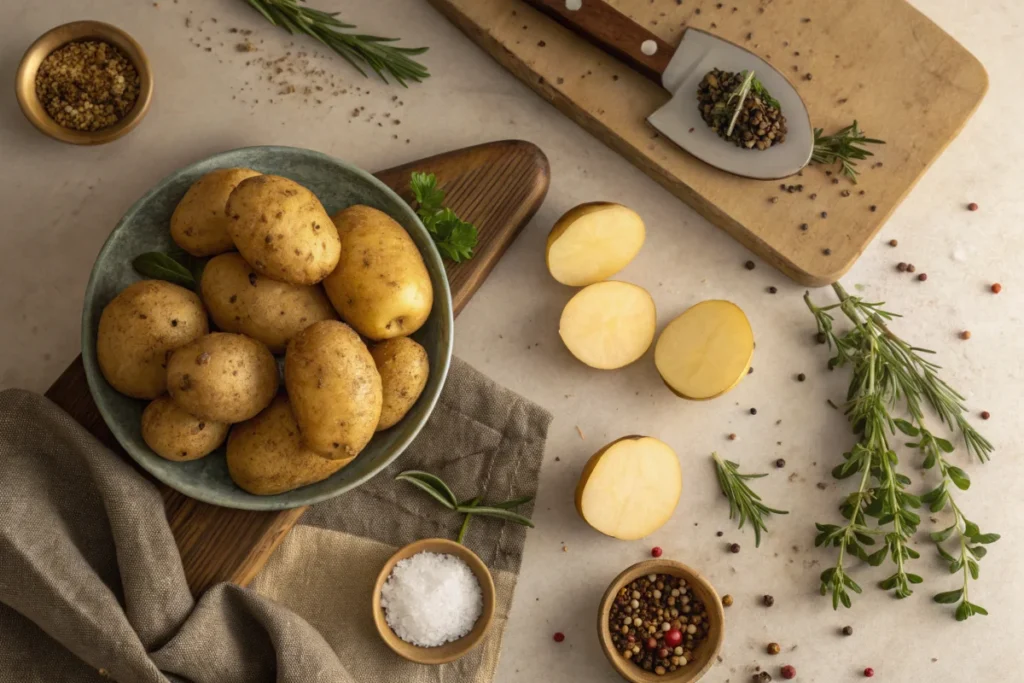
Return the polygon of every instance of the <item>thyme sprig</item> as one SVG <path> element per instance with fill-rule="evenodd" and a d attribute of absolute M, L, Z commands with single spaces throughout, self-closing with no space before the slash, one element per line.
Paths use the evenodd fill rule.
<path fill-rule="evenodd" d="M 900 316 L 881 308 L 885 304 L 868 302 L 848 294 L 839 283 L 832 285 L 840 303 L 819 307 L 812 303 L 808 292 L 804 299 L 815 318 L 819 332 L 835 353 L 828 367 L 850 366 L 853 373 L 844 410 L 859 439 L 832 474 L 839 479 L 860 475 L 857 490 L 846 498 L 840 508 L 845 524 L 817 524 L 816 545 L 838 548 L 837 564 L 821 573 L 821 595 L 831 592 L 833 607 L 852 605 L 850 591 L 861 593 L 861 587 L 847 574 L 846 561 L 849 554 L 877 567 L 889 557 L 895 571 L 878 585 L 900 598 L 908 597 L 923 579 L 907 567 L 920 554 L 909 545 L 922 519 L 916 510 L 926 503 L 934 514 L 948 508 L 954 517 L 953 525 L 931 535 L 940 555 L 949 563 L 951 572 L 963 571 L 963 588 L 934 596 L 936 603 L 960 602 L 955 615 L 960 621 L 974 614 L 986 614 L 983 608 L 968 601 L 967 580 L 978 576 L 978 560 L 985 555 L 984 545 L 999 539 L 998 534 L 982 534 L 976 525 L 966 519 L 955 502 L 949 485 L 964 491 L 970 484 L 966 473 L 943 457 L 955 449 L 951 442 L 935 435 L 927 428 L 923 409 L 930 408 L 949 429 L 959 431 L 969 455 L 985 463 L 994 447 L 967 422 L 962 396 L 937 376 L 939 366 L 921 356 L 933 352 L 908 344 L 890 331 L 886 323 Z M 919 498 L 906 490 L 912 480 L 898 470 L 900 462 L 891 440 L 899 432 L 919 439 L 906 445 L 922 454 L 924 470 L 937 470 L 942 479 L 936 488 Z M 832 311 L 840 311 L 854 327 L 841 335 L 835 331 Z M 941 545 L 956 533 L 961 553 L 955 558 Z M 909 421 L 891 415 L 899 407 L 907 412 Z M 880 535 L 884 543 L 869 555 L 868 549 Z"/>
<path fill-rule="evenodd" d="M 789 512 L 769 507 L 763 503 L 760 497 L 748 486 L 747 481 L 768 476 L 764 474 L 743 474 L 739 472 L 737 463 L 721 459 L 717 453 L 712 453 L 720 489 L 730 502 L 730 520 L 739 518 L 738 528 L 742 529 L 745 523 L 749 521 L 754 530 L 755 538 L 755 546 L 759 547 L 762 531 L 767 531 L 764 519 L 764 514 L 787 514 Z"/>
<path fill-rule="evenodd" d="M 342 32 L 356 27 L 338 20 L 336 12 L 326 12 L 301 5 L 298 0 L 245 0 L 248 4 L 262 15 L 272 24 L 286 30 L 292 34 L 304 34 L 314 38 L 349 62 L 361 75 L 367 76 L 363 66 L 369 67 L 387 84 L 389 76 L 405 87 L 407 79 L 418 83 L 429 76 L 428 68 L 411 58 L 427 51 L 425 47 L 409 48 L 390 45 L 398 39 L 362 34 Z"/>
<path fill-rule="evenodd" d="M 831 135 L 825 136 L 823 129 L 814 128 L 814 141 L 811 162 L 829 166 L 839 161 L 841 168 L 841 173 L 856 183 L 859 173 L 856 169 L 856 162 L 874 156 L 872 152 L 862 146 L 868 144 L 886 144 L 883 140 L 866 137 L 859 128 L 856 119 L 852 124 Z"/>

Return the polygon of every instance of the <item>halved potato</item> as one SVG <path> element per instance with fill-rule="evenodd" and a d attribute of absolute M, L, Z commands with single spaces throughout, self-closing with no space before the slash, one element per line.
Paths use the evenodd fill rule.
<path fill-rule="evenodd" d="M 558 282 L 571 286 L 586 286 L 606 279 L 623 269 L 636 255 L 645 241 L 645 227 L 642 219 L 636 212 L 622 205 L 605 202 L 594 202 L 580 205 L 568 211 L 556 222 L 547 240 L 546 259 L 548 270 Z"/>
<path fill-rule="evenodd" d="M 639 286 L 619 281 L 608 281 L 594 284 L 579 291 L 566 305 L 561 316 L 559 333 L 568 350 L 578 359 L 587 365 L 599 369 L 616 369 L 634 362 L 644 354 L 653 341 L 656 327 L 656 311 L 654 301 L 648 292 Z"/>
<path fill-rule="evenodd" d="M 659 336 L 655 351 L 655 365 L 665 384 L 680 397 L 696 400 L 704 400 L 716 397 L 732 389 L 747 375 L 754 349 L 754 337 L 749 321 L 741 309 L 731 302 L 722 300 L 708 300 L 695 305 L 668 324 Z"/>
<path fill-rule="evenodd" d="M 666 444 L 656 438 L 633 435 L 621 438 L 607 445 L 590 458 L 581 475 L 575 494 L 575 502 L 578 513 L 588 524 L 601 533 L 624 540 L 635 540 L 653 533 L 671 518 L 682 492 L 682 472 L 676 453 Z"/>

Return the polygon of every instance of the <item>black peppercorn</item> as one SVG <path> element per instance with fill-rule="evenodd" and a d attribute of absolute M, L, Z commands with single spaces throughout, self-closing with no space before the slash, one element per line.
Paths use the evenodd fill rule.
<path fill-rule="evenodd" d="M 763 596 L 763 604 L 767 607 L 773 606 L 775 601 L 773 596 L 767 594 Z"/>
<path fill-rule="evenodd" d="M 827 336 L 824 332 L 820 332 L 816 334 L 816 339 L 819 344 L 825 344 L 827 341 Z"/>
<path fill-rule="evenodd" d="M 757 409 L 753 407 L 749 409 L 749 411 L 751 415 L 756 415 L 757 413 Z"/>
<path fill-rule="evenodd" d="M 809 225 L 806 223 L 802 223 L 800 226 L 800 230 L 805 231 L 806 231 L 809 229 Z"/>
<path fill-rule="evenodd" d="M 770 286 L 767 290 L 770 294 L 773 294 L 777 293 L 777 288 L 774 286 Z"/>
<path fill-rule="evenodd" d="M 781 469 L 785 467 L 786 462 L 784 459 L 780 458 L 775 461 L 775 463 L 776 467 Z"/>
<path fill-rule="evenodd" d="M 744 267 L 748 270 L 752 270 L 756 267 L 754 262 L 748 260 L 744 265 Z"/>
<path fill-rule="evenodd" d="M 820 213 L 820 217 L 824 219 L 825 218 L 828 216 L 827 211 L 823 211 Z"/>
<path fill-rule="evenodd" d="M 732 543 L 729 547 L 730 552 L 734 553 L 735 554 L 740 552 L 740 545 L 737 543 Z"/>
<path fill-rule="evenodd" d="M 853 630 L 851 626 L 847 625 L 847 626 L 843 627 L 842 631 L 842 635 L 849 636 L 853 634 Z"/>

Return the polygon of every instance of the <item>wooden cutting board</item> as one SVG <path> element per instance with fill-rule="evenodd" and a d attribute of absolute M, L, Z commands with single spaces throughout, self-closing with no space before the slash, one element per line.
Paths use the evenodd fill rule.
<path fill-rule="evenodd" d="M 815 165 L 781 184 L 802 186 L 802 191 L 789 192 L 777 182 L 742 179 L 709 167 L 659 135 L 644 121 L 670 94 L 519 0 L 430 0 L 432 4 L 496 59 L 551 103 L 707 218 L 796 281 L 811 286 L 827 285 L 846 273 L 905 195 L 955 136 L 979 104 L 988 86 L 987 74 L 976 58 L 904 0 L 609 0 L 611 4 L 663 40 L 676 45 L 685 26 L 704 29 L 757 53 L 790 78 L 807 104 L 813 125 L 832 133 L 856 120 L 869 135 L 886 141 L 873 159 L 859 164 L 862 174 L 857 186 Z"/>
<path fill-rule="evenodd" d="M 537 147 L 524 141 L 499 141 L 446 153 L 376 173 L 375 175 L 409 202 L 408 180 L 412 171 L 433 172 L 446 195 L 445 205 L 452 208 L 460 217 L 478 226 L 479 242 L 473 259 L 458 265 L 446 262 L 455 315 L 459 313 L 542 203 L 548 189 L 550 172 L 547 159 Z M 182 556 L 185 574 L 196 597 L 211 585 L 227 580 L 244 586 L 253 579 L 282 540 L 307 508 L 268 512 L 234 510 L 199 502 L 158 483 L 165 502 L 168 520 Z M 77 358 L 45 394 L 105 444 L 128 459 L 100 416 L 89 392 L 81 357 Z"/>

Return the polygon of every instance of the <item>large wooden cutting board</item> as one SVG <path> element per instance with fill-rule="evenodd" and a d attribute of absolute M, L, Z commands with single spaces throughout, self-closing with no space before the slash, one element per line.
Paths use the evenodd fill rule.
<path fill-rule="evenodd" d="M 611 4 L 665 41 L 676 45 L 685 26 L 701 28 L 743 46 L 769 61 L 792 81 L 807 104 L 813 125 L 832 133 L 856 119 L 869 135 L 886 140 L 874 160 L 860 163 L 863 174 L 858 185 L 826 175 L 822 167 L 810 167 L 783 184 L 804 186 L 802 192 L 788 192 L 777 182 L 742 179 L 711 168 L 657 134 L 644 119 L 667 99 L 669 94 L 519 0 L 429 0 L 472 39 L 547 100 L 721 228 L 800 283 L 819 287 L 837 280 L 856 260 L 893 210 L 962 127 L 987 91 L 987 74 L 976 58 L 904 0 L 609 0 Z"/>
<path fill-rule="evenodd" d="M 408 188 L 410 173 L 415 170 L 437 174 L 439 187 L 446 192 L 445 204 L 479 229 L 479 242 L 473 259 L 458 265 L 447 262 L 447 271 L 453 298 L 453 308 L 456 316 L 497 263 L 503 253 L 541 205 L 549 185 L 549 161 L 535 145 L 520 141 L 499 141 L 446 153 L 376 173 L 378 178 L 408 200 L 412 200 Z M 182 556 L 185 573 L 193 593 L 197 596 L 210 586 L 224 580 L 246 586 L 307 508 L 270 512 L 234 510 L 199 502 L 158 483 L 164 499 L 168 520 Z M 88 388 L 81 357 L 77 358 L 45 394 L 105 444 L 128 459 L 100 416 Z"/>

